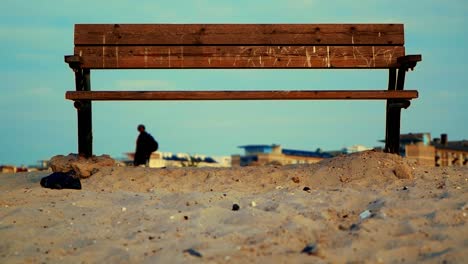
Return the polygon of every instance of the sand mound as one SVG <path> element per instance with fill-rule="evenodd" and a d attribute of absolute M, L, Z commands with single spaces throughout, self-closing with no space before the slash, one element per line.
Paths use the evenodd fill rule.
<path fill-rule="evenodd" d="M 321 180 L 330 183 L 332 182 L 336 184 L 338 181 L 342 183 L 355 183 L 366 186 L 378 184 L 384 184 L 388 182 L 392 182 L 397 179 L 413 179 L 412 169 L 404 159 L 398 155 L 372 151 L 368 151 L 340 156 L 335 158 L 324 160 L 318 164 L 319 168 L 314 173 L 313 178 Z"/>
<path fill-rule="evenodd" d="M 144 192 L 156 188 L 172 192 L 247 190 L 254 192 L 261 192 L 267 190 L 287 188 L 302 188 L 307 187 L 312 189 L 329 188 L 337 188 L 351 185 L 357 187 L 382 186 L 396 180 L 411 180 L 413 176 L 411 167 L 399 156 L 391 154 L 369 151 L 339 157 L 323 161 L 317 164 L 305 165 L 283 166 L 244 167 L 230 168 L 173 168 L 161 169 L 125 167 L 112 167 L 102 168 L 92 177 L 87 180 L 91 188 L 105 189 L 109 188 L 140 192 Z"/>

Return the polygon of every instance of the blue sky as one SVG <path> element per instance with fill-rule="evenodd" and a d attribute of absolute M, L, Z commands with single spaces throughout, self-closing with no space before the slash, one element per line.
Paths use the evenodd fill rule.
<path fill-rule="evenodd" d="M 37 160 L 49 158 L 54 155 L 77 152 L 76 112 L 71 101 L 63 99 L 66 90 L 74 90 L 73 73 L 63 61 L 63 56 L 73 54 L 73 24 L 78 23 L 405 23 L 406 54 L 423 54 L 423 61 L 407 76 L 406 89 L 419 89 L 420 98 L 412 102 L 412 106 L 402 114 L 402 132 L 431 132 L 434 137 L 447 132 L 450 139 L 468 139 L 467 105 L 468 95 L 467 47 L 468 43 L 467 27 L 468 1 L 402 0 L 350 0 L 328 1 L 311 0 L 225 1 L 145 1 L 115 0 L 111 1 L 65 0 L 2 0 L 0 12 L 0 164 L 34 164 Z M 354 144 L 379 145 L 378 140 L 384 138 L 385 101 L 222 102 L 156 102 L 94 102 L 93 109 L 94 150 L 96 154 L 108 153 L 116 157 L 134 149 L 137 123 L 145 123 L 149 132 L 158 139 L 162 151 L 198 153 L 217 155 L 239 153 L 237 146 L 254 143 L 264 144 L 279 143 L 289 148 L 306 149 L 337 149 Z M 92 71 L 92 90 L 220 89 L 386 89 L 387 72 L 383 70 L 365 71 L 351 70 L 184 70 L 134 70 L 130 71 Z"/>

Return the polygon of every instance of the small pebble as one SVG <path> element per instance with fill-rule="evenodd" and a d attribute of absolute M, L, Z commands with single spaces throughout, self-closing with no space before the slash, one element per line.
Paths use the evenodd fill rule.
<path fill-rule="evenodd" d="M 170 218 L 172 221 L 175 217 L 174 216 L 170 216 Z"/>
<path fill-rule="evenodd" d="M 370 210 L 366 210 L 364 211 L 359 215 L 361 220 L 367 219 L 368 218 L 372 216 L 372 214 Z"/>
<path fill-rule="evenodd" d="M 356 224 L 352 224 L 349 228 L 350 231 L 354 231 L 359 230 L 359 225 Z"/>
<path fill-rule="evenodd" d="M 303 192 L 304 191 L 308 192 L 312 189 L 310 188 L 306 186 L 306 187 L 303 188 Z"/>
<path fill-rule="evenodd" d="M 318 252 L 318 248 L 317 244 L 313 243 L 309 243 L 311 244 L 305 245 L 307 246 L 303 248 L 301 252 L 302 253 L 304 253 L 310 255 L 316 255 Z"/>
<path fill-rule="evenodd" d="M 241 207 L 237 204 L 233 204 L 232 209 L 234 211 L 238 211 L 240 208 Z"/>
<path fill-rule="evenodd" d="M 122 212 L 126 212 L 127 208 L 126 207 L 122 207 L 121 211 L 122 209 Z"/>
<path fill-rule="evenodd" d="M 409 187 L 405 186 L 404 185 L 403 190 L 408 190 L 408 188 Z"/>
<path fill-rule="evenodd" d="M 256 205 L 257 205 L 255 201 L 252 201 L 251 204 L 252 207 L 256 207 Z"/>
<path fill-rule="evenodd" d="M 196 257 L 200 257 L 201 259 L 202 255 L 202 254 L 194 249 L 192 248 L 190 248 L 183 251 L 183 252 Z"/>

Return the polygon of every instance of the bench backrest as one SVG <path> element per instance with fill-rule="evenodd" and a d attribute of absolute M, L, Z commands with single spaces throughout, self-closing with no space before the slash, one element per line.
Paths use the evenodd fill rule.
<path fill-rule="evenodd" d="M 403 24 L 398 24 L 76 24 L 75 29 L 75 43 L 74 56 L 81 56 L 81 69 L 117 69 L 218 68 L 359 68 L 395 68 L 399 66 L 397 58 L 405 55 Z"/>

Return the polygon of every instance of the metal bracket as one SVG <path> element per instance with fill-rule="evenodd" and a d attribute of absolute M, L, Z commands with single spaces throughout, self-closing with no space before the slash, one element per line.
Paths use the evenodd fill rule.
<path fill-rule="evenodd" d="M 405 69 L 405 71 L 408 71 L 410 68 L 413 72 L 415 66 L 418 64 L 416 63 L 422 60 L 422 56 L 420 55 L 407 55 L 402 57 L 397 58 L 397 63 L 401 66 L 398 68 L 403 69 Z"/>
<path fill-rule="evenodd" d="M 408 100 L 391 100 L 393 101 L 389 101 L 388 106 L 390 108 L 402 108 L 407 109 L 411 104 L 412 103 Z"/>
<path fill-rule="evenodd" d="M 73 104 L 76 109 L 79 110 L 83 107 L 83 103 L 80 101 L 74 101 L 74 104 Z"/>
<path fill-rule="evenodd" d="M 82 57 L 73 55 L 68 55 L 64 57 L 64 60 L 74 72 L 76 72 L 81 69 L 82 64 Z"/>

